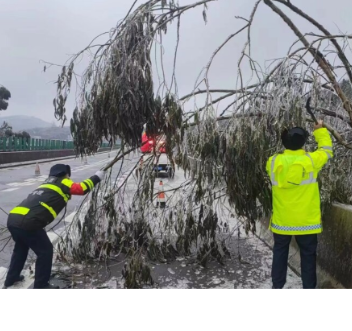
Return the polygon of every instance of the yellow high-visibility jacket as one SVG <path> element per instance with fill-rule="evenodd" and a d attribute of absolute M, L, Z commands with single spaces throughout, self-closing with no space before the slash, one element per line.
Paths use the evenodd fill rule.
<path fill-rule="evenodd" d="M 272 186 L 273 206 L 273 212 L 270 223 L 270 227 L 271 231 L 278 234 L 295 235 L 301 235 L 319 233 L 322 231 L 320 202 L 320 196 L 317 178 L 319 172 L 329 159 L 333 157 L 332 142 L 330 135 L 326 128 L 321 128 L 314 131 L 314 135 L 315 139 L 318 144 L 318 149 L 314 152 L 310 153 L 302 149 L 294 151 L 286 149 L 282 154 L 276 154 L 270 157 L 266 166 L 266 170 L 271 179 Z"/>

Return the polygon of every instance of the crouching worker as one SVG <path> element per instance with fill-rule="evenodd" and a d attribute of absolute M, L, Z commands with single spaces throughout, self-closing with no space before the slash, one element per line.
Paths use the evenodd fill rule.
<path fill-rule="evenodd" d="M 80 183 L 75 183 L 70 179 L 71 173 L 70 166 L 62 164 L 56 164 L 50 170 L 49 178 L 16 207 L 9 214 L 7 225 L 15 244 L 8 273 L 4 285 L 4 289 L 24 279 L 21 273 L 27 258 L 29 249 L 33 250 L 37 257 L 35 269 L 35 276 L 34 289 L 47 289 L 58 288 L 51 285 L 49 281 L 51 273 L 53 253 L 53 246 L 44 229 L 47 225 L 54 221 L 57 216 L 66 206 L 72 195 L 84 195 L 91 191 L 98 183 L 104 179 L 105 171 L 99 171 L 93 176 Z"/>

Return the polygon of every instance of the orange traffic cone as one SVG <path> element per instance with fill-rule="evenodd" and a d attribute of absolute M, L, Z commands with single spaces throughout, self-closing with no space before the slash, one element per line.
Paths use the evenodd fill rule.
<path fill-rule="evenodd" d="M 38 163 L 36 163 L 35 171 L 35 175 L 38 176 L 40 176 L 40 168 Z"/>
<path fill-rule="evenodd" d="M 159 190 L 157 198 L 157 207 L 164 208 L 166 207 L 166 201 L 165 194 L 163 186 L 163 181 L 160 181 L 159 184 Z"/>

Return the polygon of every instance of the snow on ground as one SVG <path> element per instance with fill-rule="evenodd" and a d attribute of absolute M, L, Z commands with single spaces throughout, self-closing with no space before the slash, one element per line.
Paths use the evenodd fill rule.
<path fill-rule="evenodd" d="M 176 289 L 208 289 L 212 288 L 221 289 L 271 289 L 271 275 L 272 251 L 268 246 L 255 236 L 251 234 L 247 236 L 241 228 L 239 221 L 232 214 L 230 208 L 218 202 L 215 207 L 219 217 L 219 221 L 227 222 L 231 229 L 227 232 L 231 257 L 222 265 L 215 261 L 210 262 L 206 269 L 189 259 L 179 258 L 170 264 L 150 263 L 155 288 Z M 73 273 L 63 281 L 57 276 L 57 281 L 63 286 L 77 288 L 108 288 L 115 289 L 124 287 L 124 281 L 121 276 L 121 272 L 125 259 L 120 256 L 106 265 L 85 266 L 84 273 L 80 270 Z M 183 171 L 177 169 L 174 179 L 162 178 L 165 191 L 181 186 L 186 181 Z M 123 193 L 124 205 L 132 200 L 137 187 L 137 180 L 135 176 L 128 181 Z M 177 194 L 173 195 L 166 193 L 167 209 L 157 209 L 157 218 L 162 221 L 168 209 L 180 200 L 181 191 Z M 300 278 L 289 268 L 285 289 L 302 288 Z M 160 222 L 151 223 L 155 232 L 160 226 Z M 155 186 L 156 193 L 160 179 L 156 179 Z M 241 232 L 239 237 L 237 230 L 230 230 L 238 227 Z M 61 275 L 66 272 L 61 269 Z M 241 261 L 237 258 L 241 254 Z M 155 219 L 155 213 L 151 219 Z"/>
<path fill-rule="evenodd" d="M 170 289 L 271 289 L 271 275 L 272 251 L 260 240 L 256 236 L 243 237 L 238 247 L 238 239 L 234 238 L 231 244 L 231 252 L 232 258 L 227 260 L 223 266 L 215 261 L 210 262 L 206 269 L 189 259 L 185 258 L 179 258 L 169 264 L 155 263 L 150 264 L 152 276 L 155 282 L 153 288 Z M 88 266 L 80 268 L 63 282 L 59 283 L 62 287 L 85 288 L 99 288 L 120 289 L 124 287 L 124 281 L 121 276 L 121 271 L 124 264 L 124 258 L 120 257 L 115 261 L 111 261 L 106 265 L 102 263 L 101 265 Z M 300 277 L 295 274 L 291 269 L 288 269 L 287 282 L 284 289 L 295 289 L 302 288 Z M 242 258 L 240 263 L 237 257 L 239 247 Z"/>

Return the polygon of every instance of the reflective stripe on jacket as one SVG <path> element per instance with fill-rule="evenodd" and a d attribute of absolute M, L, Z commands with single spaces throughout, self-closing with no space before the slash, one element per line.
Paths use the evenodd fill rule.
<path fill-rule="evenodd" d="M 281 154 L 276 154 L 270 157 L 266 166 L 266 170 L 271 179 L 273 200 L 273 212 L 270 224 L 271 231 L 278 234 L 297 235 L 319 233 L 322 231 L 320 202 L 320 196 L 317 178 L 319 172 L 329 159 L 333 157 L 332 142 L 330 135 L 326 128 L 321 128 L 314 131 L 314 136 L 318 144 L 318 149 L 314 152 L 306 152 L 302 149 L 294 151 L 292 150 L 286 150 Z"/>
<path fill-rule="evenodd" d="M 73 195 L 84 195 L 93 189 L 96 184 L 100 182 L 99 177 L 94 175 L 80 183 L 75 183 L 69 178 L 64 178 L 50 177 L 15 208 L 10 211 L 8 222 L 8 226 L 13 226 L 25 229 L 26 230 L 37 230 L 43 228 L 53 221 L 66 205 L 72 194 Z"/>

